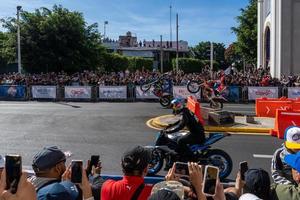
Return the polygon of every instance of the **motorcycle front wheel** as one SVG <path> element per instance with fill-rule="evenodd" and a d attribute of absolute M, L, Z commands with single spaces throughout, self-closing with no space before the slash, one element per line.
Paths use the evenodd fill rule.
<path fill-rule="evenodd" d="M 166 108 L 170 107 L 171 101 L 171 96 L 167 95 L 166 96 L 162 96 L 159 100 L 160 103 L 162 107 Z"/>
<path fill-rule="evenodd" d="M 215 149 L 210 149 L 205 156 L 207 160 L 207 164 L 215 166 L 219 168 L 219 176 L 221 180 L 223 180 L 230 175 L 233 165 L 231 157 L 224 151 L 223 150 Z"/>
<path fill-rule="evenodd" d="M 164 160 L 160 151 L 156 149 L 153 149 L 152 154 L 152 158 L 150 163 L 150 167 L 148 169 L 148 174 L 146 175 L 150 176 L 153 176 L 157 174 L 162 168 L 164 163 Z"/>
<path fill-rule="evenodd" d="M 142 84 L 141 83 L 140 88 L 142 92 L 146 92 L 149 91 L 150 87 L 151 89 L 151 84 L 149 83 L 145 83 L 147 84 Z"/>
<path fill-rule="evenodd" d="M 187 90 L 191 93 L 195 93 L 199 92 L 200 88 L 199 83 L 196 81 L 192 80 L 188 82 L 187 86 Z"/>

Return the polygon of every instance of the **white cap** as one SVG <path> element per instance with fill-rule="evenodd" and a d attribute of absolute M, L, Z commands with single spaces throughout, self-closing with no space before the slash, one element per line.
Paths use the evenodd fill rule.
<path fill-rule="evenodd" d="M 240 200 L 263 200 L 261 199 L 255 195 L 250 193 L 245 193 L 247 194 L 243 194 L 239 199 Z"/>
<path fill-rule="evenodd" d="M 4 168 L 5 166 L 5 159 L 1 154 L 0 156 L 0 168 Z"/>

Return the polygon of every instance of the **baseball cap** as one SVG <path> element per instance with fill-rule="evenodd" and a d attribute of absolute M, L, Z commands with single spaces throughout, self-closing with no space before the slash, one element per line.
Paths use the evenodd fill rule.
<path fill-rule="evenodd" d="M 299 173 L 300 171 L 300 152 L 299 152 L 295 154 L 289 154 L 284 157 L 284 161 L 290 166 L 294 169 L 298 171 Z"/>
<path fill-rule="evenodd" d="M 76 200 L 79 194 L 75 184 L 71 182 L 67 181 L 63 181 L 65 182 L 55 183 L 53 183 L 40 189 L 38 192 L 37 197 L 38 200 Z"/>
<path fill-rule="evenodd" d="M 1 154 L 0 156 L 0 169 L 5 167 L 5 156 L 4 158 Z"/>
<path fill-rule="evenodd" d="M 53 167 L 57 164 L 65 160 L 66 160 L 66 154 L 60 150 L 57 146 L 51 146 L 49 147 L 45 147 L 39 152 L 34 156 L 32 166 L 35 171 L 40 171 L 52 168 Z"/>
<path fill-rule="evenodd" d="M 248 192 L 256 195 L 260 197 L 264 196 L 269 193 L 270 189 L 270 178 L 267 172 L 264 170 L 260 168 L 258 169 L 249 169 L 245 174 L 245 183 L 244 190 Z"/>
<path fill-rule="evenodd" d="M 285 146 L 290 149 L 300 149 L 300 127 L 294 126 L 290 126 L 292 127 L 288 127 L 285 131 L 284 138 L 285 142 Z"/>
<path fill-rule="evenodd" d="M 147 167 L 151 160 L 151 151 L 148 149 L 141 146 L 137 146 L 127 151 L 123 154 L 122 161 L 122 166 L 125 171 L 143 170 Z"/>
<path fill-rule="evenodd" d="M 164 181 L 158 183 L 153 186 L 149 200 L 156 200 L 160 199 L 165 200 L 163 199 L 170 200 L 183 200 L 184 198 L 184 189 L 183 184 L 177 181 Z"/>

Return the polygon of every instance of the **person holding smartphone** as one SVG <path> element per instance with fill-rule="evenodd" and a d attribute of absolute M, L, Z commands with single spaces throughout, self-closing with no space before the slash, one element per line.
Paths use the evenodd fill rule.
<path fill-rule="evenodd" d="M 52 147 L 46 147 L 44 148 L 35 155 L 33 160 L 32 167 L 35 173 L 35 175 L 30 177 L 29 180 L 35 187 L 37 191 L 46 186 L 52 183 L 61 181 L 62 176 L 66 169 L 66 165 L 65 164 L 67 159 L 65 154 L 62 150 L 55 146 L 50 146 Z"/>

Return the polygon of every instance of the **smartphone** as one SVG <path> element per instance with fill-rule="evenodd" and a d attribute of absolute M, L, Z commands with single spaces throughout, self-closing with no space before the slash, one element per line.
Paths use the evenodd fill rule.
<path fill-rule="evenodd" d="M 241 180 L 245 180 L 245 173 L 248 169 L 248 165 L 247 161 L 244 161 L 239 163 L 239 168 L 240 172 Z"/>
<path fill-rule="evenodd" d="M 219 169 L 217 167 L 208 165 L 205 168 L 205 170 L 203 182 L 203 193 L 207 196 L 214 196 L 216 192 L 216 185 L 219 174 Z"/>
<path fill-rule="evenodd" d="M 100 160 L 100 156 L 98 155 L 92 155 L 90 159 L 90 163 L 86 171 L 87 171 L 87 175 L 91 174 L 92 169 L 93 165 L 95 167 L 97 167 L 98 164 Z"/>
<path fill-rule="evenodd" d="M 175 175 L 182 177 L 189 177 L 189 173 L 188 164 L 186 163 L 180 162 L 176 162 L 175 165 Z"/>
<path fill-rule="evenodd" d="M 81 160 L 72 160 L 71 167 L 71 182 L 76 183 L 81 183 L 82 181 L 82 171 L 83 161 Z"/>
<path fill-rule="evenodd" d="M 16 193 L 18 184 L 22 173 L 22 160 L 20 155 L 6 155 L 5 157 L 5 161 L 6 179 L 6 190 L 9 190 L 9 188 L 12 194 Z"/>

